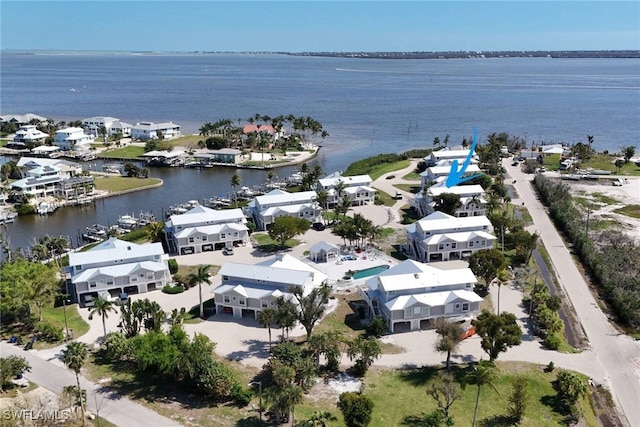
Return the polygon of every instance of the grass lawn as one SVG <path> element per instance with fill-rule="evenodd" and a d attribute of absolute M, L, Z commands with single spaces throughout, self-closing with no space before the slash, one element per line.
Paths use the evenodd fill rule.
<path fill-rule="evenodd" d="M 66 308 L 62 306 L 45 308 L 43 310 L 43 321 L 48 322 L 57 327 L 62 328 L 64 334 L 65 326 L 65 309 L 68 327 L 74 338 L 78 338 L 88 332 L 89 326 L 82 318 L 78 312 L 79 309 L 78 304 L 67 304 Z M 48 343 L 44 341 L 39 341 L 34 344 L 34 349 L 42 349 L 54 347 L 62 344 L 62 342 Z M 117 316 L 117 313 L 111 313 L 112 316 Z M 27 342 L 23 337 L 23 341 Z"/>
<path fill-rule="evenodd" d="M 99 157 L 104 158 L 114 158 L 131 159 L 135 159 L 144 154 L 144 147 L 130 145 L 125 147 L 119 148 L 113 150 L 102 152 Z"/>
<path fill-rule="evenodd" d="M 421 181 L 421 177 L 418 173 L 414 171 L 415 172 L 411 172 L 402 177 L 405 180 L 410 180 Z"/>
<path fill-rule="evenodd" d="M 417 194 L 420 190 L 420 185 L 418 184 L 394 184 L 393 186 L 401 190 L 415 194 Z"/>
<path fill-rule="evenodd" d="M 7 145 L 7 144 L 13 140 L 10 139 L 0 139 L 0 147 L 3 147 Z"/>
<path fill-rule="evenodd" d="M 391 163 L 377 165 L 369 172 L 369 176 L 374 180 L 387 173 L 406 168 L 410 165 L 410 160 L 402 160 Z"/>
<path fill-rule="evenodd" d="M 267 234 L 254 233 L 252 236 L 258 243 L 261 251 L 268 252 L 274 252 L 283 249 L 280 243 L 274 240 Z M 300 244 L 300 241 L 296 239 L 290 239 L 285 241 L 285 245 L 284 249 L 289 249 L 294 247 Z"/>
<path fill-rule="evenodd" d="M 619 157 L 602 154 L 593 154 L 590 159 L 580 166 L 582 169 L 589 168 L 607 170 L 619 175 L 623 175 L 640 176 L 640 167 L 637 166 L 632 162 L 627 163 L 622 166 L 618 174 L 614 162 Z"/>
<path fill-rule="evenodd" d="M 628 205 L 623 207 L 615 209 L 614 212 L 638 219 L 640 219 L 640 205 Z"/>
<path fill-rule="evenodd" d="M 533 221 L 531 216 L 527 208 L 523 206 L 514 207 L 520 214 L 523 222 L 525 226 L 527 226 L 533 224 Z"/>
<path fill-rule="evenodd" d="M 591 194 L 591 198 L 592 197 L 601 203 L 608 205 L 612 205 L 622 203 L 617 199 L 609 196 L 600 192 L 595 192 Z"/>
<path fill-rule="evenodd" d="M 415 222 L 422 218 L 421 217 L 411 206 L 407 205 L 404 205 L 400 210 L 402 213 L 402 217 L 401 224 L 410 224 Z"/>
<path fill-rule="evenodd" d="M 100 191 L 117 192 L 142 188 L 155 185 L 161 182 L 161 180 L 156 178 L 139 178 L 116 176 L 99 176 L 95 176 L 95 188 Z"/>
<path fill-rule="evenodd" d="M 555 171 L 559 170 L 561 154 L 552 154 L 550 155 L 543 155 L 543 164 L 547 171 Z"/>
<path fill-rule="evenodd" d="M 384 206 L 389 206 L 387 207 L 393 206 L 396 202 L 396 201 L 392 196 L 385 192 L 381 190 L 376 188 L 377 192 L 376 193 L 376 201 L 381 201 Z M 375 203 L 378 204 L 380 203 Z"/>
<path fill-rule="evenodd" d="M 175 139 L 166 140 L 163 142 L 167 142 L 173 147 L 182 147 L 191 148 L 195 149 L 198 148 L 198 142 L 205 139 L 207 139 L 200 135 L 186 135 Z"/>

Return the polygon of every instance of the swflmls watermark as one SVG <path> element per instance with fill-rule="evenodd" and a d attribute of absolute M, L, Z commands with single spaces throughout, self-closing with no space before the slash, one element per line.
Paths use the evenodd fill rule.
<path fill-rule="evenodd" d="M 13 409 L 4 409 L 0 412 L 2 420 L 17 420 L 40 421 L 58 421 L 62 422 L 70 420 L 72 417 L 72 413 L 70 409 L 60 410 L 51 410 Z"/>

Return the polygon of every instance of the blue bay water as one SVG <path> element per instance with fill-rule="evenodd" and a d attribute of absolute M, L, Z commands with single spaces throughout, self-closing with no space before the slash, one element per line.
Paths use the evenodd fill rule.
<path fill-rule="evenodd" d="M 317 160 L 327 172 L 344 169 L 351 162 L 372 154 L 428 147 L 435 136 L 450 134 L 452 144 L 470 137 L 475 125 L 481 142 L 491 132 L 507 132 L 537 143 L 586 141 L 586 135 L 595 135 L 595 149 L 617 151 L 624 145 L 638 145 L 640 135 L 640 59 L 577 59 L 521 58 L 437 60 L 391 60 L 295 57 L 282 55 L 20 55 L 2 52 L 0 74 L 0 114 L 36 113 L 57 120 L 77 120 L 96 115 L 115 116 L 128 123 L 171 120 L 182 125 L 184 133 L 196 133 L 203 123 L 220 119 L 243 120 L 257 113 L 273 116 L 287 114 L 310 116 L 320 121 L 331 136 L 317 143 L 324 145 Z M 227 192 L 232 171 L 203 172 L 154 170 L 151 175 L 165 178 L 164 189 L 111 198 L 89 210 L 59 211 L 47 219 L 23 218 L 8 228 L 16 246 L 24 246 L 29 238 L 48 233 L 76 234 L 76 229 L 96 222 L 113 223 L 119 214 L 150 209 L 159 212 L 170 204 Z M 264 180 L 264 172 L 244 172 L 243 181 L 250 184 Z"/>

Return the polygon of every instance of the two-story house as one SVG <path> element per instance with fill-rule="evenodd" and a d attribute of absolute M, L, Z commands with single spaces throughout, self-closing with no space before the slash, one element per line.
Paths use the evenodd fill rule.
<path fill-rule="evenodd" d="M 452 149 L 448 147 L 437 151 L 434 151 L 423 159 L 427 166 L 435 166 L 440 162 L 444 160 L 450 161 L 457 160 L 460 165 L 465 162 L 471 151 L 472 150 L 466 149 Z M 477 162 L 478 158 L 476 152 L 472 156 L 472 162 Z"/>
<path fill-rule="evenodd" d="M 288 216 L 302 218 L 306 219 L 312 223 L 321 221 L 321 217 L 322 209 L 316 200 L 317 196 L 315 191 L 307 191 L 295 193 L 290 193 L 280 189 L 275 189 L 264 195 L 255 197 L 248 205 L 245 211 L 253 220 L 258 230 L 267 230 L 277 217 Z"/>
<path fill-rule="evenodd" d="M 246 244 L 249 240 L 245 217 L 240 209 L 215 210 L 199 205 L 182 214 L 172 215 L 165 225 L 165 239 L 170 252 L 182 255 L 211 251 L 231 247 L 235 244 Z"/>
<path fill-rule="evenodd" d="M 84 194 L 91 192 L 93 188 L 93 177 L 82 177 L 82 165 L 64 160 L 39 158 L 22 157 L 17 163 L 17 166 L 21 172 L 22 179 L 12 182 L 11 186 L 14 191 L 39 197 L 53 196 L 67 199 L 70 194 L 66 191 L 79 186 L 83 187 L 81 193 Z"/>
<path fill-rule="evenodd" d="M 33 125 L 24 125 L 19 128 L 19 130 L 15 133 L 13 141 L 16 143 L 32 144 L 35 145 L 44 143 L 49 136 L 48 134 L 37 129 L 37 126 Z"/>
<path fill-rule="evenodd" d="M 470 268 L 443 270 L 411 260 L 407 260 L 367 280 L 364 286 L 358 288 L 359 293 L 367 303 L 371 315 L 380 315 L 385 319 L 391 333 L 431 328 L 435 326 L 435 319 L 448 318 L 452 320 L 464 320 L 472 318 L 479 312 L 479 305 L 482 300 L 473 290 L 477 280 Z"/>
<path fill-rule="evenodd" d="M 58 146 L 63 150 L 68 151 L 87 151 L 90 143 L 94 141 L 94 136 L 85 134 L 83 128 L 73 127 L 68 127 L 57 131 L 54 140 L 54 144 Z"/>
<path fill-rule="evenodd" d="M 436 201 L 437 197 L 445 193 L 455 194 L 460 197 L 461 206 L 455 211 L 455 216 L 459 217 L 476 216 L 481 216 L 486 214 L 486 205 L 487 201 L 484 198 L 485 192 L 481 185 L 458 185 L 451 187 L 447 187 L 445 182 L 441 182 L 424 189 L 416 194 L 414 201 L 414 207 L 420 214 L 424 216 L 428 215 L 436 210 Z"/>
<path fill-rule="evenodd" d="M 131 138 L 144 140 L 157 139 L 163 138 L 168 139 L 176 138 L 180 136 L 180 125 L 169 122 L 160 123 L 146 122 L 141 122 L 131 127 Z"/>
<path fill-rule="evenodd" d="M 496 237 L 490 234 L 492 228 L 490 220 L 485 216 L 456 217 L 440 212 L 435 212 L 414 223 L 405 226 L 407 234 L 407 242 L 405 251 L 409 257 L 424 262 L 457 260 L 467 258 L 475 251 L 493 248 Z"/>
<path fill-rule="evenodd" d="M 437 183 L 445 181 L 451 172 L 451 165 L 449 161 L 442 161 L 440 165 L 433 166 L 428 168 L 420 174 L 421 180 L 421 188 L 428 187 Z M 470 164 L 465 171 L 463 175 L 464 177 L 474 175 L 480 173 L 480 167 L 476 164 Z M 459 169 L 461 164 L 460 163 L 458 167 Z"/>
<path fill-rule="evenodd" d="M 111 296 L 117 296 L 121 293 L 133 294 L 142 293 L 161 288 L 172 280 L 167 263 L 168 257 L 164 252 L 161 243 L 155 243 L 139 245 L 114 238 L 110 238 L 85 252 L 76 252 L 69 255 L 69 271 L 71 278 L 70 282 L 71 286 L 70 292 L 82 306 L 105 291 L 109 292 Z"/>
<path fill-rule="evenodd" d="M 276 301 L 279 297 L 292 298 L 289 289 L 294 286 L 302 287 L 304 296 L 308 294 L 314 289 L 321 286 L 326 280 L 327 276 L 309 265 L 287 254 L 276 254 L 276 256 L 258 264 L 252 265 L 236 263 L 225 263 L 220 270 L 219 274 L 222 280 L 221 284 L 212 291 L 215 296 L 216 308 L 218 313 L 229 313 L 238 318 L 248 316 L 257 320 L 257 314 L 264 308 L 276 308 Z"/>
<path fill-rule="evenodd" d="M 318 184 L 317 189 L 326 191 L 328 195 L 328 207 L 334 207 L 341 202 L 341 199 L 346 195 L 350 200 L 352 206 L 358 206 L 375 202 L 376 190 L 371 187 L 372 180 L 369 175 L 343 176 L 338 172 L 318 180 Z"/>

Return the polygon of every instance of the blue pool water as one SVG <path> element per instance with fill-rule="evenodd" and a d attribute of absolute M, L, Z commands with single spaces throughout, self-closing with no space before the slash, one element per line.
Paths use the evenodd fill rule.
<path fill-rule="evenodd" d="M 354 280 L 379 274 L 380 273 L 388 269 L 390 267 L 387 265 L 381 265 L 357 271 L 352 276 Z"/>

